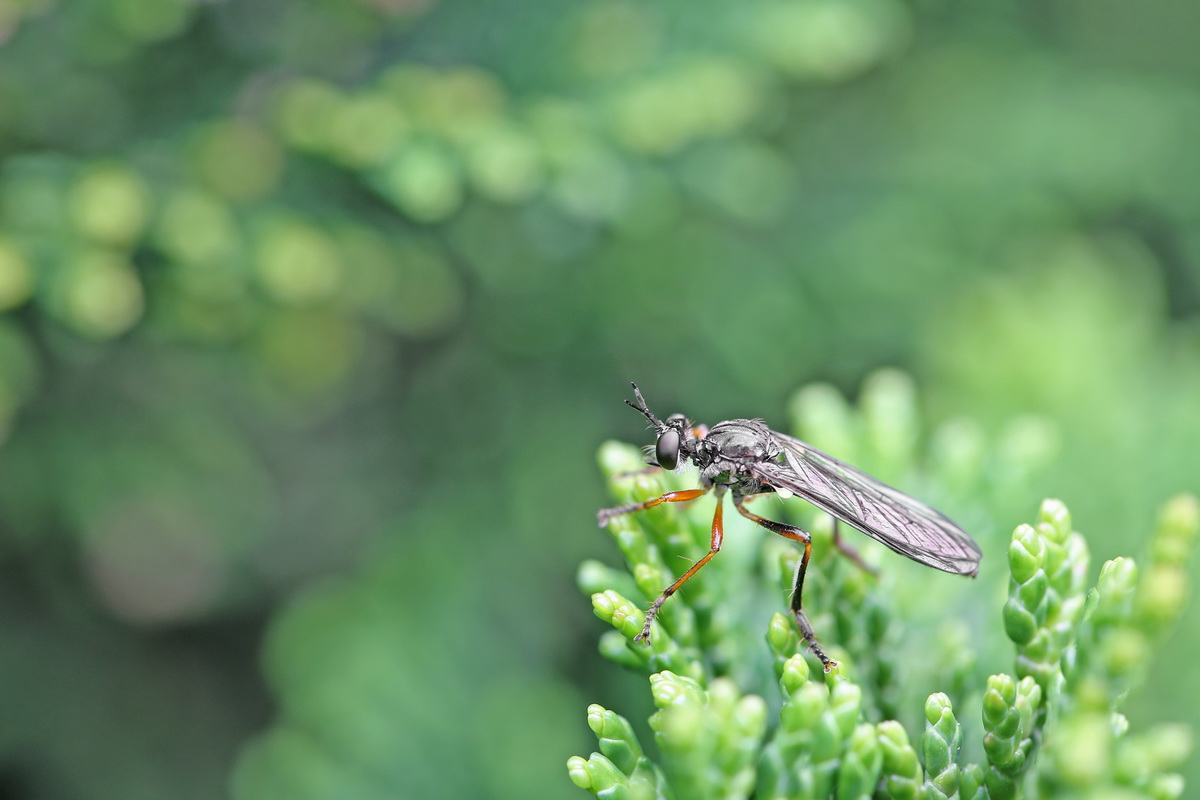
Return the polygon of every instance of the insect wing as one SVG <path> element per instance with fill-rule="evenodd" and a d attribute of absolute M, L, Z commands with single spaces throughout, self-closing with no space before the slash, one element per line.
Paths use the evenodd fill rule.
<path fill-rule="evenodd" d="M 771 431 L 783 451 L 784 461 L 760 461 L 751 468 L 754 475 L 763 482 L 789 490 L 826 512 L 858 529 L 910 559 L 947 572 L 975 576 L 982 553 L 976 542 L 952 521 L 941 513 L 870 476 L 795 438 Z"/>

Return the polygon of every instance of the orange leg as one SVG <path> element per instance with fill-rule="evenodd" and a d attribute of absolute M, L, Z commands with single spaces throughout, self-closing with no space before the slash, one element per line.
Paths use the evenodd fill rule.
<path fill-rule="evenodd" d="M 710 544 L 710 551 L 699 560 L 678 579 L 666 589 L 662 593 L 651 605 L 647 612 L 643 628 L 641 632 L 635 636 L 634 641 L 649 641 L 651 628 L 653 622 L 664 602 L 709 561 L 721 548 L 723 537 L 722 510 L 722 498 L 718 497 L 718 501 L 712 524 Z M 693 490 L 702 492 L 707 490 Z"/>
<path fill-rule="evenodd" d="M 598 524 L 602 527 L 614 517 L 651 508 L 665 502 L 679 502 L 693 500 L 707 493 L 710 489 L 696 489 L 667 492 L 659 497 L 640 503 L 626 505 L 597 511 Z"/>
<path fill-rule="evenodd" d="M 735 507 L 744 517 L 784 537 L 800 543 L 804 546 L 804 551 L 795 573 L 793 581 L 793 589 L 790 606 L 804 639 L 823 665 L 827 673 L 838 664 L 827 657 L 817 642 L 815 631 L 802 610 L 801 605 L 802 588 L 805 574 L 811 554 L 811 535 L 795 526 L 763 518 L 745 509 L 740 498 L 735 497 Z"/>

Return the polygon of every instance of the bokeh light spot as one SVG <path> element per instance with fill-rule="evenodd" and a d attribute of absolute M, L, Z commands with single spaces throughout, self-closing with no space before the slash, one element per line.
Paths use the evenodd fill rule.
<path fill-rule="evenodd" d="M 156 231 L 158 243 L 169 257 L 179 261 L 198 264 L 213 263 L 229 259 L 240 247 L 240 235 L 232 213 L 227 205 L 213 194 L 197 188 L 185 188 L 168 197 L 160 213 Z"/>
<path fill-rule="evenodd" d="M 335 156 L 340 160 L 350 165 L 362 167 L 380 163 L 392 151 L 396 149 L 408 128 L 404 114 L 389 98 L 378 93 L 368 93 L 344 101 L 329 126 L 329 144 Z"/>
<path fill-rule="evenodd" d="M 668 154 L 697 139 L 734 132 L 749 121 L 763 104 L 764 92 L 753 71 L 745 65 L 716 58 L 693 60 L 664 73 L 636 83 L 614 97 L 609 106 L 608 113 L 615 135 L 627 147 L 635 151 L 653 155 Z"/>
<path fill-rule="evenodd" d="M 69 202 L 73 221 L 83 235 L 103 244 L 124 245 L 131 243 L 140 235 L 145 226 L 148 213 L 148 189 L 141 177 L 122 164 L 100 164 L 91 168 L 82 175 L 72 190 Z"/>
<path fill-rule="evenodd" d="M 203 519 L 181 505 L 162 498 L 140 498 L 125 502 L 99 519 L 93 528 L 86 532 L 85 546 L 86 570 L 98 593 L 111 611 L 126 622 L 146 625 L 171 624 L 202 616 L 215 601 L 224 582 L 218 536 L 206 529 Z"/>
<path fill-rule="evenodd" d="M 297 148 L 314 151 L 328 147 L 331 135 L 331 128 L 340 115 L 344 99 L 338 89 L 329 83 L 313 79 L 300 79 L 280 88 L 273 110 L 276 124 L 283 139 Z"/>
<path fill-rule="evenodd" d="M 500 202 L 514 202 L 526 199 L 537 191 L 544 179 L 544 168 L 536 144 L 516 126 L 497 125 L 483 131 L 469 143 L 466 149 L 466 166 L 471 182 L 485 195 Z"/>
<path fill-rule="evenodd" d="M 383 171 L 380 180 L 382 190 L 402 212 L 419 222 L 436 222 L 447 218 L 457 211 L 464 199 L 462 181 L 459 166 L 445 149 L 429 143 L 413 142 L 405 147 Z"/>
<path fill-rule="evenodd" d="M 266 224 L 258 239 L 256 265 L 261 283 L 271 296 L 286 303 L 303 304 L 326 300 L 337 291 L 342 281 L 343 267 L 340 254 L 334 242 L 326 233 L 312 225 L 297 219 L 277 218 Z"/>
<path fill-rule="evenodd" d="M 104 250 L 86 250 L 75 256 L 56 278 L 52 306 L 59 317 L 76 331 L 90 338 L 109 339 L 126 332 L 140 319 L 144 307 L 143 288 L 131 264 L 124 255 Z"/>
<path fill-rule="evenodd" d="M 504 107 L 505 95 L 503 87 L 491 73 L 474 67 L 460 67 L 444 73 L 434 73 L 433 79 L 421 84 L 413 99 L 416 113 L 423 124 L 454 139 L 460 139 L 494 123 Z"/>
<path fill-rule="evenodd" d="M 910 36 L 911 19 L 905 6 L 895 0 L 785 0 L 764 8 L 762 13 L 753 18 L 751 38 L 758 49 L 777 68 L 794 78 L 816 80 L 845 80 L 860 74 L 903 46 Z"/>

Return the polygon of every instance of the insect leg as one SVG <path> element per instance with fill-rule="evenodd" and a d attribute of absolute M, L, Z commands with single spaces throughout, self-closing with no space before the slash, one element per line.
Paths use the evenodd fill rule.
<path fill-rule="evenodd" d="M 693 500 L 707 493 L 710 489 L 694 489 L 668 492 L 658 497 L 641 503 L 631 504 L 601 510 L 597 512 L 598 524 L 602 527 L 614 517 L 647 509 L 665 502 L 679 502 Z"/>
<path fill-rule="evenodd" d="M 800 543 L 804 546 L 804 551 L 795 571 L 793 582 L 793 589 L 790 607 L 805 641 L 823 665 L 827 673 L 838 664 L 829 658 L 818 644 L 813 627 L 803 612 L 801 603 L 803 582 L 811 553 L 811 535 L 795 526 L 770 520 L 757 515 L 745 509 L 742 503 L 742 498 L 735 497 L 735 507 L 745 517 L 765 528 L 784 537 Z"/>
<path fill-rule="evenodd" d="M 839 520 L 835 517 L 833 520 L 833 544 L 837 550 L 856 564 L 861 569 L 865 572 L 874 576 L 878 576 L 878 570 L 865 562 L 860 555 L 857 550 L 843 540 L 840 535 L 839 524 Z"/>
<path fill-rule="evenodd" d="M 634 641 L 649 641 L 651 626 L 661 607 L 668 597 L 675 593 L 682 585 L 705 565 L 720 549 L 723 541 L 722 504 L 722 498 L 719 496 L 712 524 L 709 552 L 700 559 L 677 580 L 668 587 L 662 593 L 651 605 L 647 612 L 642 631 L 634 637 Z"/>

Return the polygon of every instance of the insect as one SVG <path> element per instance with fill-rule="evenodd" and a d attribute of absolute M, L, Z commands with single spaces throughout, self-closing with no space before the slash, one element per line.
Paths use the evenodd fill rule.
<path fill-rule="evenodd" d="M 975 576 L 982 554 L 977 542 L 945 515 L 796 438 L 774 431 L 758 419 L 732 419 L 705 429 L 677 413 L 661 421 L 649 409 L 637 385 L 631 383 L 637 402 L 624 401 L 645 416 L 657 435 L 651 466 L 673 471 L 681 462 L 691 462 L 699 469 L 701 488 L 669 492 L 648 501 L 600 510 L 597 517 L 601 527 L 616 516 L 648 509 L 663 503 L 689 501 L 713 491 L 718 499 L 712 525 L 709 551 L 660 594 L 647 611 L 644 626 L 634 641 L 648 641 L 653 621 L 665 601 L 719 552 L 723 539 L 722 509 L 725 492 L 731 492 L 736 510 L 747 519 L 804 547 L 795 572 L 790 607 L 804 639 L 827 671 L 837 665 L 823 652 L 801 605 L 803 583 L 811 552 L 811 535 L 793 525 L 767 519 L 750 512 L 744 504 L 748 498 L 775 490 L 801 497 L 835 518 L 835 542 L 839 519 L 912 560 L 949 573 Z"/>

